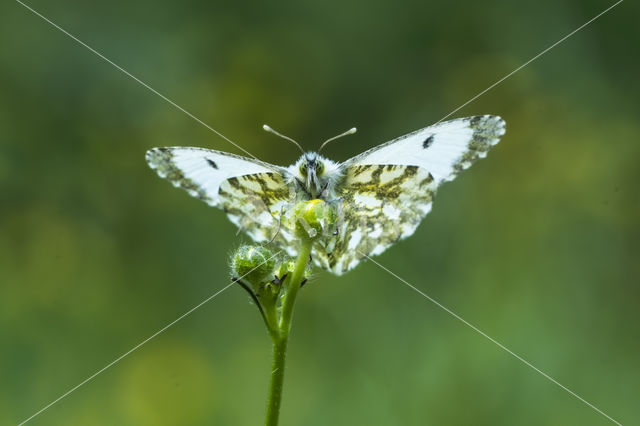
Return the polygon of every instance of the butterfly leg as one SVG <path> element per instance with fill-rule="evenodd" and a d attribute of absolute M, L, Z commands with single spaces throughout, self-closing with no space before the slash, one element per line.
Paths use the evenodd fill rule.
<path fill-rule="evenodd" d="M 283 206 L 280 213 L 278 220 L 278 225 L 275 233 L 271 240 L 264 244 L 265 245 L 267 245 L 273 243 L 278 235 L 281 229 L 282 219 L 282 217 L 284 213 L 284 206 Z"/>

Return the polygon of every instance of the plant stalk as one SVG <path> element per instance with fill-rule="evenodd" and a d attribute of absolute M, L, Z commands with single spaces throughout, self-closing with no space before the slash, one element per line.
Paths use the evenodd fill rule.
<path fill-rule="evenodd" d="M 286 290 L 282 304 L 282 308 L 280 321 L 277 325 L 275 330 L 270 333 L 273 344 L 273 358 L 265 424 L 267 426 L 277 426 L 278 422 L 281 402 L 284 376 L 286 353 L 294 306 L 297 294 L 303 279 L 305 270 L 309 261 L 312 245 L 312 240 L 305 238 L 301 243 L 300 250 L 296 262 L 294 270 L 285 282 Z"/>

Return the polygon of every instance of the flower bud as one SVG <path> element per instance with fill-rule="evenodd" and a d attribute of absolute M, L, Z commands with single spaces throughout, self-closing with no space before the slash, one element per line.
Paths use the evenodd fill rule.
<path fill-rule="evenodd" d="M 257 245 L 252 246 L 248 245 L 243 245 L 232 255 L 231 264 L 232 272 L 235 278 L 241 278 L 251 283 L 255 290 L 262 283 L 266 281 L 270 281 L 273 277 L 276 261 L 271 250 L 265 247 Z"/>
<path fill-rule="evenodd" d="M 291 274 L 295 270 L 296 264 L 295 259 L 289 258 L 283 260 L 279 262 L 276 268 L 274 273 L 277 278 L 281 279 L 287 275 Z M 309 278 L 313 271 L 313 267 L 310 261 L 306 266 L 306 267 L 303 273 L 303 278 Z"/>
<path fill-rule="evenodd" d="M 309 238 L 316 238 L 329 226 L 335 222 L 336 214 L 333 208 L 323 200 L 317 199 L 298 202 L 294 207 L 292 217 L 288 220 L 294 222 L 292 227 L 294 228 L 298 236 Z"/>

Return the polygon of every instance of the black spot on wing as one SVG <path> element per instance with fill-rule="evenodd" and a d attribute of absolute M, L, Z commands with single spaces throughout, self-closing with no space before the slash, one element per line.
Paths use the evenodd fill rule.
<path fill-rule="evenodd" d="M 486 116 L 478 115 L 479 116 L 474 116 L 469 118 L 469 121 L 472 127 L 478 126 Z"/>
<path fill-rule="evenodd" d="M 218 165 L 212 160 L 207 158 L 206 160 L 210 166 L 214 168 L 215 169 L 219 169 Z"/>
<path fill-rule="evenodd" d="M 430 147 L 434 140 L 434 136 L 432 135 L 428 136 L 423 142 L 423 148 L 426 149 Z"/>

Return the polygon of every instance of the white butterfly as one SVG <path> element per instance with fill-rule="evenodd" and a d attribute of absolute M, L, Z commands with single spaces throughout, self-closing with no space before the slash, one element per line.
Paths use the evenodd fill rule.
<path fill-rule="evenodd" d="M 146 161 L 162 177 L 212 206 L 219 206 L 226 212 L 230 220 L 258 242 L 270 241 L 295 256 L 297 247 L 293 233 L 280 226 L 281 215 L 297 201 L 319 198 L 338 205 L 341 218 L 335 231 L 314 242 L 312 257 L 315 264 L 338 275 L 352 269 L 367 255 L 380 254 L 395 242 L 411 235 L 428 212 L 437 188 L 441 183 L 449 181 L 479 158 L 483 158 L 505 132 L 505 122 L 498 116 L 485 115 L 452 120 L 421 129 L 371 149 L 342 163 L 336 163 L 313 152 L 304 153 L 296 163 L 286 168 L 220 151 L 187 147 L 153 148 L 146 153 Z"/>

